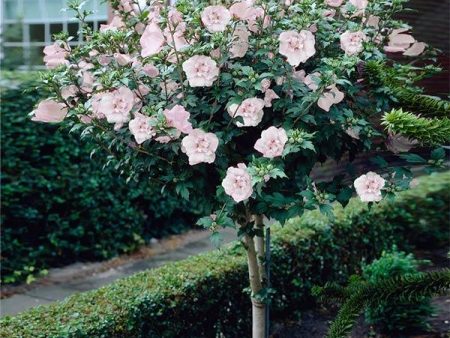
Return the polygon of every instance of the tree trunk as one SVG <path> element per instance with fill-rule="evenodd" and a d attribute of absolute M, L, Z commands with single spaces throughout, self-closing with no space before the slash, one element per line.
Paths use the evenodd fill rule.
<path fill-rule="evenodd" d="M 244 240 L 245 240 L 248 262 L 249 277 L 250 285 L 252 293 L 251 297 L 252 305 L 252 338 L 265 338 L 265 304 L 256 299 L 254 295 L 260 292 L 262 288 L 261 276 L 260 273 L 254 239 L 250 235 L 245 235 Z"/>

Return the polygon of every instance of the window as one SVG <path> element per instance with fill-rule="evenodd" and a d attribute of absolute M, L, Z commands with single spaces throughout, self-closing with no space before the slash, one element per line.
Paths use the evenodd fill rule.
<path fill-rule="evenodd" d="M 0 54 L 2 66 L 6 68 L 12 68 L 18 66 L 27 67 L 43 66 L 43 55 L 42 51 L 45 46 L 52 43 L 52 35 L 63 31 L 74 37 L 70 45 L 77 45 L 81 40 L 78 34 L 79 26 L 71 11 L 65 11 L 62 9 L 67 7 L 68 0 L 2 0 L 1 3 L 2 22 L 0 43 L 1 41 L 1 49 Z M 88 17 L 88 24 L 95 29 L 107 21 L 108 15 L 107 5 L 101 0 L 86 0 L 85 9 L 95 12 Z"/>

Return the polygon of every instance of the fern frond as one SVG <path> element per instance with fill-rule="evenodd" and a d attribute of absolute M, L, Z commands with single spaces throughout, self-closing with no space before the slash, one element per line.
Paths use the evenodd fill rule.
<path fill-rule="evenodd" d="M 382 119 L 382 124 L 390 131 L 396 134 L 400 134 L 406 137 L 417 140 L 424 145 L 436 145 L 450 143 L 450 119 L 446 118 L 429 118 L 419 117 L 409 112 L 405 112 L 401 109 L 393 109 L 390 113 L 385 113 Z"/>
<path fill-rule="evenodd" d="M 398 103 L 398 105 L 415 113 L 419 113 L 425 116 L 432 117 L 439 117 L 450 118 L 450 101 L 441 99 L 423 94 L 406 86 L 402 82 L 398 80 L 398 75 L 395 69 L 387 66 L 384 62 L 376 61 L 370 61 L 360 67 L 370 85 L 387 87 L 392 95 Z"/>

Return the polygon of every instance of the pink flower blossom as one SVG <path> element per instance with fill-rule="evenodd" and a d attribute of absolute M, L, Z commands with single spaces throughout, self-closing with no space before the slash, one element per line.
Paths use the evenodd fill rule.
<path fill-rule="evenodd" d="M 160 86 L 164 94 L 165 95 L 170 96 L 176 92 L 180 87 L 180 85 L 176 82 L 173 80 L 170 79 L 165 82 L 163 80 L 160 84 Z"/>
<path fill-rule="evenodd" d="M 220 59 L 222 55 L 221 50 L 220 48 L 217 48 L 215 49 L 210 52 L 210 56 L 214 59 Z"/>
<path fill-rule="evenodd" d="M 101 53 L 98 57 L 98 61 L 100 65 L 105 66 L 106 66 L 112 61 L 113 57 L 108 55 L 102 54 Z"/>
<path fill-rule="evenodd" d="M 264 23 L 263 21 L 262 26 L 263 28 L 267 28 L 270 24 L 270 17 L 265 15 L 264 9 L 260 7 L 250 7 L 247 11 L 245 17 L 246 20 L 248 25 L 248 29 L 256 34 L 259 30 L 259 26 L 258 22 L 264 18 Z"/>
<path fill-rule="evenodd" d="M 125 25 L 120 16 L 114 16 L 110 23 L 108 24 L 104 24 L 100 25 L 100 32 L 115 31 L 116 31 L 121 28 L 125 27 Z"/>
<path fill-rule="evenodd" d="M 364 11 L 366 8 L 368 4 L 368 0 L 349 0 L 349 4 L 350 3 L 354 6 L 360 11 Z"/>
<path fill-rule="evenodd" d="M 334 9 L 327 9 L 323 11 L 323 17 L 327 18 L 331 18 L 330 19 L 334 17 L 336 13 L 336 10 Z"/>
<path fill-rule="evenodd" d="M 341 49 L 344 50 L 347 55 L 355 55 L 360 53 L 363 49 L 363 43 L 367 38 L 365 34 L 361 31 L 353 32 L 347 31 L 341 35 L 340 38 Z"/>
<path fill-rule="evenodd" d="M 129 123 L 129 129 L 132 135 L 134 136 L 137 143 L 140 144 L 152 138 L 156 135 L 156 129 L 151 125 L 152 117 L 145 116 L 139 113 L 135 113 L 135 117 Z"/>
<path fill-rule="evenodd" d="M 119 65 L 121 66 L 125 66 L 131 63 L 132 61 L 132 60 L 131 56 L 127 54 L 115 53 L 113 54 L 114 58 Z"/>
<path fill-rule="evenodd" d="M 389 36 L 389 40 L 388 45 L 384 47 L 384 51 L 392 53 L 401 52 L 406 56 L 417 56 L 421 54 L 425 49 L 427 45 L 422 42 L 418 42 L 409 34 L 405 34 L 408 30 L 408 28 L 401 28 L 393 30 Z"/>
<path fill-rule="evenodd" d="M 43 51 L 45 55 L 44 57 L 44 61 L 48 69 L 52 69 L 57 67 L 61 65 L 69 65 L 69 61 L 66 58 L 68 57 L 70 48 L 64 43 L 62 48 L 59 43 L 56 42 L 53 44 L 45 47 Z"/>
<path fill-rule="evenodd" d="M 63 121 L 68 111 L 67 107 L 63 104 L 51 99 L 47 99 L 40 102 L 37 107 L 32 113 L 33 115 L 32 119 L 33 121 L 49 123 L 57 123 Z"/>
<path fill-rule="evenodd" d="M 379 27 L 380 17 L 372 15 L 370 15 L 367 20 L 366 23 L 367 26 L 377 28 Z"/>
<path fill-rule="evenodd" d="M 233 36 L 233 41 L 229 51 L 230 51 L 230 57 L 233 58 L 237 58 L 244 57 L 248 50 L 249 46 L 249 38 L 250 34 L 248 30 L 244 25 L 240 24 L 241 25 L 237 25 L 234 31 Z"/>
<path fill-rule="evenodd" d="M 147 64 L 143 66 L 141 70 L 142 70 L 142 72 L 151 78 L 154 78 L 158 76 L 159 74 L 159 70 L 152 64 Z"/>
<path fill-rule="evenodd" d="M 186 75 L 188 80 L 191 87 L 211 87 L 218 77 L 219 73 L 219 69 L 216 62 L 211 58 L 207 56 L 199 55 L 195 55 L 190 58 L 183 63 L 182 67 Z"/>
<path fill-rule="evenodd" d="M 321 75 L 319 72 L 315 72 L 306 76 L 303 81 L 304 83 L 310 90 L 315 91 L 319 88 L 320 79 Z"/>
<path fill-rule="evenodd" d="M 267 78 L 266 78 L 262 80 L 260 84 L 261 88 L 261 92 L 265 93 L 270 87 L 271 85 L 271 80 Z"/>
<path fill-rule="evenodd" d="M 409 34 L 405 34 L 408 30 L 408 28 L 402 28 L 398 29 L 394 29 L 390 35 L 389 36 L 389 41 L 387 46 L 383 49 L 387 52 L 393 52 L 391 53 L 400 52 L 405 52 L 415 41 L 414 37 Z"/>
<path fill-rule="evenodd" d="M 306 62 L 309 58 L 315 54 L 315 40 L 314 36 L 311 32 L 303 29 L 300 33 L 295 31 L 286 31 L 281 33 L 279 37 L 280 44 L 279 53 L 287 57 L 287 62 L 292 66 L 297 66 L 301 63 Z"/>
<path fill-rule="evenodd" d="M 271 158 L 277 157 L 282 155 L 285 145 L 288 140 L 286 131 L 282 128 L 277 128 L 272 126 L 265 130 L 261 134 L 261 138 L 256 141 L 254 148 L 258 151 L 263 154 L 264 157 Z"/>
<path fill-rule="evenodd" d="M 265 92 L 264 103 L 265 103 L 265 107 L 271 107 L 272 105 L 272 100 L 280 98 L 276 93 L 275 91 L 271 89 L 267 89 Z"/>
<path fill-rule="evenodd" d="M 76 98 L 79 93 L 79 90 L 77 86 L 73 85 L 69 85 L 62 88 L 61 89 L 61 96 L 64 100 L 69 101 L 70 101 L 70 99 Z"/>
<path fill-rule="evenodd" d="M 205 8 L 201 14 L 201 19 L 207 30 L 212 33 L 217 32 L 222 32 L 225 30 L 231 19 L 231 14 L 224 6 L 218 5 L 216 6 L 209 6 Z"/>
<path fill-rule="evenodd" d="M 215 152 L 218 146 L 219 141 L 216 135 L 212 133 L 207 133 L 200 129 L 193 129 L 188 135 L 184 137 L 182 141 L 182 145 L 181 149 L 183 153 L 186 153 L 189 159 L 189 163 L 191 166 L 200 163 L 213 163 L 216 157 Z"/>
<path fill-rule="evenodd" d="M 140 35 L 142 35 L 144 33 L 146 26 L 144 23 L 140 22 L 138 22 L 135 26 L 135 28 L 134 26 L 136 32 Z"/>
<path fill-rule="evenodd" d="M 265 104 L 264 100 L 257 98 L 248 98 L 243 101 L 240 105 L 236 104 L 233 104 L 228 107 L 228 111 L 229 115 L 233 118 L 242 117 L 243 123 L 237 121 L 237 127 L 244 127 L 257 126 L 261 121 L 264 114 L 263 108 Z"/>
<path fill-rule="evenodd" d="M 141 56 L 144 57 L 152 56 L 160 52 L 165 42 L 164 34 L 156 22 L 151 22 L 145 29 L 140 39 L 140 43 L 142 48 L 141 52 Z"/>
<path fill-rule="evenodd" d="M 94 105 L 94 102 L 93 105 L 94 113 L 104 115 L 109 123 L 115 123 L 117 128 L 122 124 L 128 122 L 130 119 L 130 113 L 135 103 L 135 98 L 134 94 L 131 90 L 126 87 L 120 87 L 120 88 L 111 92 L 101 93 L 97 98 L 98 102 Z"/>
<path fill-rule="evenodd" d="M 181 132 L 189 134 L 192 130 L 192 124 L 189 122 L 190 114 L 183 106 L 179 105 L 175 105 L 172 109 L 164 111 L 164 115 L 166 119 L 168 127 L 173 127 Z"/>
<path fill-rule="evenodd" d="M 343 1 L 344 0 L 326 0 L 325 3 L 329 6 L 334 7 L 338 7 L 342 5 Z"/>
<path fill-rule="evenodd" d="M 331 106 L 340 102 L 344 99 L 344 93 L 338 90 L 336 86 L 337 85 L 332 85 L 328 87 L 327 86 L 328 91 L 323 93 L 321 97 L 319 98 L 318 102 L 318 106 L 324 110 L 328 112 L 330 110 Z"/>
<path fill-rule="evenodd" d="M 417 56 L 421 54 L 425 49 L 427 45 L 426 43 L 422 42 L 416 42 L 402 54 L 405 56 Z"/>
<path fill-rule="evenodd" d="M 253 2 L 254 1 L 247 1 L 249 0 L 245 1 L 235 2 L 230 8 L 230 13 L 235 17 L 240 20 L 246 20 L 250 10 L 252 8 Z"/>
<path fill-rule="evenodd" d="M 234 201 L 238 203 L 247 199 L 251 196 L 253 192 L 251 175 L 250 177 L 246 165 L 242 163 L 238 163 L 237 167 L 228 167 L 226 175 L 222 182 L 222 185 L 224 189 L 226 194 L 232 197 Z"/>
<path fill-rule="evenodd" d="M 171 46 L 172 46 L 178 51 L 180 51 L 190 45 L 189 44 L 184 36 L 186 29 L 186 23 L 181 21 L 174 23 L 169 21 L 169 25 L 164 29 L 164 35 Z M 177 62 L 176 55 L 175 56 L 175 62 Z"/>
<path fill-rule="evenodd" d="M 379 175 L 373 172 L 368 172 L 368 173 L 357 178 L 354 182 L 354 186 L 358 195 L 363 202 L 376 202 L 381 201 L 382 197 L 381 191 L 385 184 L 385 180 Z"/>

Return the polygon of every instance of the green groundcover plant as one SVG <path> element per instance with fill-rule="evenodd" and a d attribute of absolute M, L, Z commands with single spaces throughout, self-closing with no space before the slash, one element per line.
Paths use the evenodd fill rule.
<path fill-rule="evenodd" d="M 85 43 L 73 50 L 69 46 L 70 37 L 59 33 L 54 44 L 44 49 L 46 66 L 53 70 L 43 77 L 43 85 L 53 96 L 39 103 L 32 115 L 34 121 L 59 123 L 96 145 L 93 155 L 108 153 L 107 162 L 115 166 L 130 179 L 144 185 L 155 182 L 164 190 L 176 191 L 184 200 L 201 193 L 211 205 L 210 215 L 200 219 L 199 224 L 216 231 L 219 227 L 236 227 L 246 249 L 253 308 L 253 338 L 263 337 L 266 326 L 264 312 L 268 291 L 265 287 L 264 246 L 264 216 L 282 222 L 307 210 L 317 208 L 332 218 L 332 203 L 336 201 L 346 204 L 353 191 L 352 181 L 362 201 L 373 203 L 408 187 L 411 175 L 405 167 L 382 175 L 372 172 L 364 174 L 350 170 L 348 175 L 334 178 L 331 182 L 313 182 L 309 174 L 315 164 L 328 158 L 338 160 L 348 153 L 350 158 L 379 147 L 375 140 L 384 138 L 380 123 L 382 113 L 392 102 L 389 93 L 373 95 L 361 79 L 358 65 L 386 59 L 385 51 L 401 53 L 408 58 L 431 58 L 436 53 L 407 33 L 408 27 L 392 18 L 402 8 L 403 0 L 295 1 L 280 2 L 271 0 L 247 1 L 213 5 L 202 2 L 182 0 L 171 7 L 159 1 L 113 0 L 115 15 L 110 23 L 94 33 L 85 22 L 88 14 L 77 1 L 70 5 L 80 20 Z M 409 66 L 409 79 L 415 79 L 415 69 Z M 397 152 L 394 138 L 388 147 Z"/>

